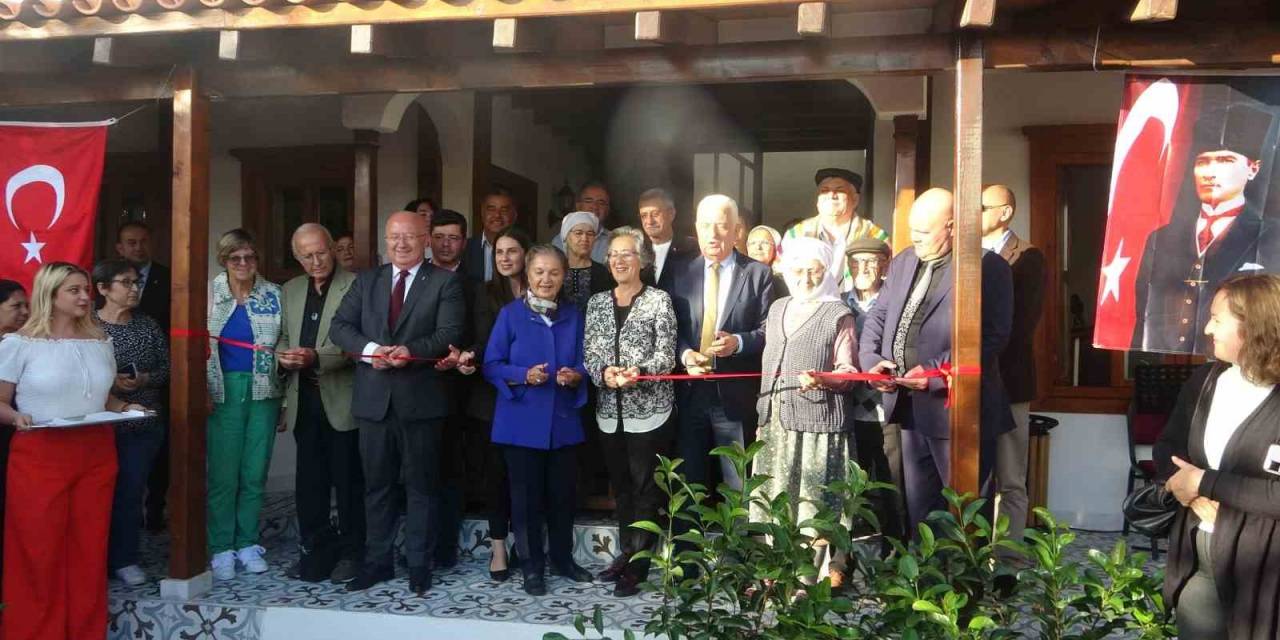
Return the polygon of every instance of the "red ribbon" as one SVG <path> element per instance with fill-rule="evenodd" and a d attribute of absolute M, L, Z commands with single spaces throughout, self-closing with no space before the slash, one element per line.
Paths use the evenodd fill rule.
<path fill-rule="evenodd" d="M 255 344 L 235 339 L 219 336 L 215 336 L 206 331 L 195 331 L 175 328 L 170 331 L 172 337 L 187 338 L 210 339 L 231 346 L 269 353 L 277 352 L 273 347 Z M 413 362 L 433 363 L 440 362 L 443 358 L 430 358 L 411 356 L 397 358 L 387 355 L 365 355 L 357 353 L 342 352 L 341 355 L 357 359 L 379 359 L 384 358 L 388 359 L 405 360 Z"/>

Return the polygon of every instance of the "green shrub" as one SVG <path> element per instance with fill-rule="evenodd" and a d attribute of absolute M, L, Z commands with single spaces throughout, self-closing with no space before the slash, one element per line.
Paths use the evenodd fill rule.
<path fill-rule="evenodd" d="M 1175 630 L 1160 593 L 1161 575 L 1145 573 L 1146 555 L 1129 553 L 1122 540 L 1108 553 L 1090 550 L 1088 566 L 1073 562 L 1064 553 L 1076 536 L 1044 509 L 1035 510 L 1045 527 L 1027 530 L 1025 542 L 1005 539 L 1007 524 L 1003 518 L 994 526 L 983 513 L 986 501 L 945 490 L 950 510 L 932 513 L 909 544 L 890 540 L 891 551 L 882 555 L 880 539 L 854 533 L 879 530 L 867 493 L 894 490 L 890 485 L 870 481 L 866 472 L 851 461 L 845 479 L 827 488 L 842 497 L 839 510 L 816 501 L 814 517 L 798 523 L 792 500 L 786 493 L 770 498 L 758 491 L 768 478 L 745 473 L 764 443 L 758 441 L 745 450 L 740 446 L 716 448 L 711 454 L 727 458 L 746 481 L 742 492 L 721 485 L 715 489 L 720 500 L 710 502 L 707 487 L 690 482 L 678 471 L 681 461 L 661 457 L 654 477 L 667 498 L 662 524 L 644 521 L 630 525 L 657 535 L 656 551 L 639 554 L 651 559 L 655 572 L 643 588 L 661 594 L 661 601 L 643 634 L 677 640 L 791 640 L 810 639 L 999 640 L 1015 638 L 1054 640 L 1094 640 L 1121 634 L 1148 640 L 1174 637 Z M 833 590 L 827 578 L 818 581 L 813 561 L 815 541 L 850 555 L 845 589 Z M 592 615 L 578 614 L 574 628 L 586 638 L 588 621 L 599 639 L 608 640 L 599 607 Z M 996 577 L 1016 572 L 1018 588 L 1006 598 L 996 593 Z M 995 559 L 998 549 L 1027 559 L 1021 571 Z M 749 522 L 747 513 L 752 503 L 768 514 L 768 522 Z M 567 640 L 561 634 L 549 633 L 543 640 Z M 689 530 L 678 534 L 675 522 L 687 523 Z M 636 636 L 628 630 L 620 637 L 631 640 Z"/>

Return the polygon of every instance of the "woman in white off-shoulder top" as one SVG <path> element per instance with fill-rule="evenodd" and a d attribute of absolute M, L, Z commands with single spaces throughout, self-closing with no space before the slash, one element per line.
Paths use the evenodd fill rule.
<path fill-rule="evenodd" d="M 111 343 L 93 321 L 89 275 L 77 266 L 57 261 L 43 266 L 36 274 L 31 300 L 31 315 L 24 327 L 0 340 L 0 422 L 18 427 L 9 453 L 6 518 L 4 582 L 5 608 L 3 638 L 73 639 L 103 637 L 106 631 L 106 558 L 111 504 L 117 467 L 112 425 L 55 428 L 31 428 L 40 422 L 97 412 L 142 409 L 110 395 L 116 369 Z"/>

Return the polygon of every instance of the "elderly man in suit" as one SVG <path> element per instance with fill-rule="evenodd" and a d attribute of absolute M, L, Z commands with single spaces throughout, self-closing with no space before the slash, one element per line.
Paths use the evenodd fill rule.
<path fill-rule="evenodd" d="M 403 477 L 407 496 L 406 541 L 410 590 L 421 595 L 431 587 L 431 505 L 438 482 L 437 463 L 442 430 L 452 404 L 441 374 L 429 360 L 444 357 L 464 336 L 466 314 L 463 279 L 457 274 L 426 264 L 427 229 L 422 219 L 413 212 L 394 212 L 386 222 L 385 239 L 389 264 L 360 273 L 349 289 L 331 323 L 330 338 L 345 352 L 362 354 L 356 369 L 352 403 L 353 415 L 360 430 L 360 446 L 366 485 L 365 504 L 368 531 L 364 566 L 346 588 L 360 591 L 393 577 L 393 544 L 398 512 L 396 484 Z"/>
<path fill-rule="evenodd" d="M 674 271 L 670 292 L 677 319 L 677 357 L 689 374 L 698 375 L 714 372 L 760 372 L 766 317 L 774 296 L 770 268 L 735 251 L 734 238 L 740 222 L 736 201 L 720 194 L 705 197 L 698 205 L 695 224 L 701 255 L 682 262 Z M 760 383 L 751 379 L 684 382 L 677 391 L 679 412 L 677 442 L 678 455 L 685 460 L 683 469 L 690 481 L 704 483 L 709 476 L 708 453 L 712 447 L 744 442 L 744 425 L 756 426 L 755 404 Z M 730 486 L 741 490 L 743 480 L 728 461 L 721 460 L 722 479 Z"/>
<path fill-rule="evenodd" d="M 638 215 L 647 242 L 654 252 L 654 260 L 652 265 L 644 270 L 642 278 L 646 283 L 653 284 L 664 290 L 670 290 L 673 275 L 678 268 L 667 269 L 699 253 L 696 239 L 686 236 L 676 237 L 674 223 L 677 213 L 673 198 L 665 189 L 653 188 L 642 193 L 638 201 Z"/>
<path fill-rule="evenodd" d="M 946 507 L 941 492 L 950 479 L 950 422 L 945 379 L 920 377 L 923 370 L 939 368 L 951 362 L 953 303 L 952 253 L 953 197 L 947 190 L 935 188 L 924 192 L 913 205 L 908 218 L 913 246 L 892 259 L 879 300 L 865 321 L 860 338 L 860 362 L 863 369 L 872 373 L 896 373 L 895 381 L 872 384 L 883 393 L 884 410 L 889 421 L 902 426 L 903 472 L 910 532 L 933 510 Z M 996 437 L 1014 426 L 996 362 L 1007 342 L 1012 318 L 1012 281 L 1008 264 L 993 252 L 982 253 L 981 438 L 980 476 L 986 479 L 994 463 Z"/>
<path fill-rule="evenodd" d="M 340 549 L 328 574 L 334 583 L 344 583 L 354 578 L 363 558 L 365 537 L 364 486 L 359 447 L 359 435 L 351 416 L 354 364 L 328 336 L 333 316 L 357 276 L 338 268 L 330 232 L 318 223 L 305 223 L 294 232 L 292 239 L 293 254 L 305 272 L 284 284 L 282 328 L 276 350 L 279 366 L 288 373 L 285 412 L 285 426 L 293 431 L 297 449 L 295 495 L 304 558 L 332 540 Z M 330 490 L 337 496 L 338 525 L 336 532 L 330 529 Z M 302 560 L 289 571 L 293 578 L 302 574 Z M 311 562 L 327 563 L 327 559 L 312 556 Z"/>
<path fill-rule="evenodd" d="M 1005 185 L 991 185 L 984 189 L 982 196 L 982 212 L 983 248 L 999 255 L 1010 264 L 1013 284 L 1013 316 L 1008 344 L 1000 357 L 1000 372 L 1008 395 L 1015 428 L 1001 435 L 997 441 L 996 486 L 997 490 L 996 513 L 1009 517 L 1009 537 L 1021 541 L 1025 529 L 1029 504 L 1027 490 L 1030 405 L 1036 394 L 1036 369 L 1033 356 L 1034 332 L 1042 313 L 1045 284 L 1045 257 L 1041 250 L 1018 236 L 1009 227 L 1016 211 L 1016 200 L 1012 191 Z"/>

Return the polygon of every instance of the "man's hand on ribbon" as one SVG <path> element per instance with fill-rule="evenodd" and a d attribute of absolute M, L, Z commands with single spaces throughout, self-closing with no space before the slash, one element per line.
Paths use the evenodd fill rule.
<path fill-rule="evenodd" d="M 461 353 L 459 357 L 458 367 L 458 371 L 465 375 L 472 375 L 477 371 L 477 367 L 475 363 L 475 352 L 467 350 Z"/>
<path fill-rule="evenodd" d="M 461 359 L 462 353 L 458 348 L 451 344 L 448 348 L 449 350 L 448 355 L 437 362 L 434 368 L 438 371 L 445 371 L 458 368 L 461 363 Z"/>
<path fill-rule="evenodd" d="M 391 358 L 391 354 L 395 351 L 396 347 L 390 346 L 379 346 L 372 352 L 371 365 L 374 369 L 381 370 L 391 369 L 395 366 Z"/>
<path fill-rule="evenodd" d="M 412 359 L 411 354 L 406 346 L 394 346 L 387 357 L 390 361 L 391 368 L 403 368 L 407 366 Z"/>
<path fill-rule="evenodd" d="M 921 391 L 928 389 L 929 379 L 922 375 L 924 371 L 922 366 L 918 365 L 910 369 L 903 377 L 895 378 L 895 382 L 899 385 L 910 390 Z"/>
<path fill-rule="evenodd" d="M 891 361 L 882 360 L 868 371 L 868 373 L 875 374 L 891 374 L 896 370 L 897 365 Z M 895 391 L 897 386 L 893 380 L 885 380 L 883 381 L 870 381 L 869 383 L 875 390 L 887 393 Z"/>
<path fill-rule="evenodd" d="M 298 370 L 308 368 L 314 365 L 317 359 L 317 354 L 314 349 L 303 347 L 298 347 L 277 352 L 277 359 L 281 367 L 290 370 Z"/>
<path fill-rule="evenodd" d="M 689 375 L 705 375 L 711 372 L 711 364 L 712 360 L 709 356 L 690 349 L 686 351 L 682 358 L 682 362 L 685 366 L 686 370 Z"/>
<path fill-rule="evenodd" d="M 715 339 L 707 350 L 706 355 L 717 357 L 726 357 L 736 354 L 739 348 L 739 340 L 735 335 L 722 331 L 715 332 Z"/>

